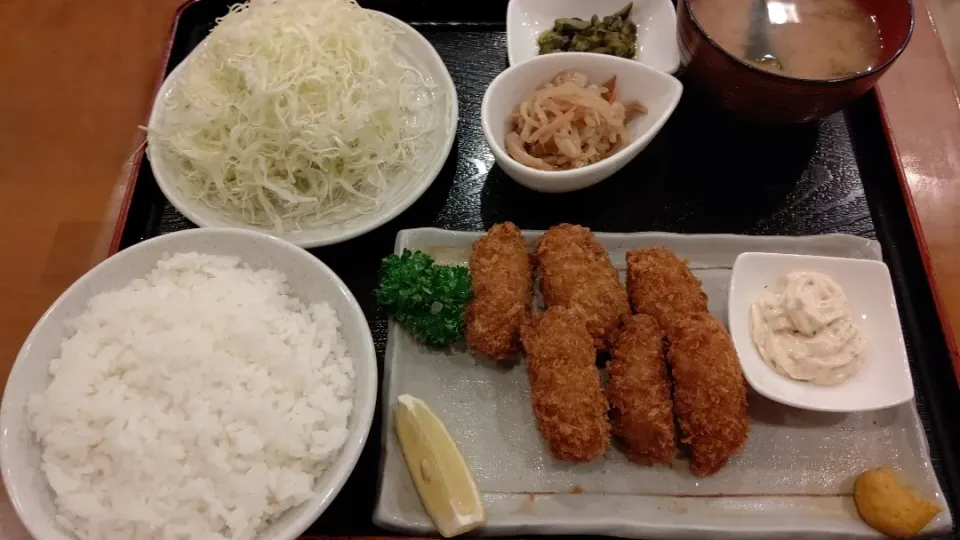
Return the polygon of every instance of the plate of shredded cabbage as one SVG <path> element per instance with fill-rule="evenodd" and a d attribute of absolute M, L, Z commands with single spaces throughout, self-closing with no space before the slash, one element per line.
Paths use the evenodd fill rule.
<path fill-rule="evenodd" d="M 431 44 L 412 27 L 386 14 L 362 8 L 353 0 L 253 0 L 233 6 L 206 38 L 167 76 L 155 100 L 147 129 L 147 154 L 159 187 L 174 206 L 191 221 L 202 227 L 238 227 L 265 231 L 302 247 L 329 245 L 361 235 L 389 221 L 415 202 L 435 179 L 452 149 L 458 115 L 456 90 L 447 69 Z"/>

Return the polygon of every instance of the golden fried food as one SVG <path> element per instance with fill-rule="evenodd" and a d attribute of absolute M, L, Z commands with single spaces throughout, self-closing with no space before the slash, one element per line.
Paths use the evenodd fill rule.
<path fill-rule="evenodd" d="M 882 533 L 895 538 L 909 538 L 916 535 L 941 511 L 941 507 L 932 501 L 923 499 L 913 490 L 903 485 L 894 471 L 888 467 L 882 467 L 864 472 L 857 477 L 854 487 L 854 497 L 858 512 L 866 523 Z"/>
<path fill-rule="evenodd" d="M 466 340 L 470 349 L 487 355 L 494 359 L 502 359 L 519 350 L 520 329 L 531 313 L 533 296 L 532 264 L 520 231 L 513 223 L 507 222 L 493 226 L 485 236 L 473 245 L 469 263 L 474 298 L 468 306 L 466 316 Z"/>
<path fill-rule="evenodd" d="M 614 434 L 619 435 L 626 443 L 628 457 L 633 461 L 644 464 L 669 464 L 676 455 L 676 436 L 670 383 L 668 379 L 664 355 L 664 334 L 655 319 L 646 315 L 636 315 L 626 320 L 614 341 L 611 359 L 607 367 L 608 375 L 607 394 L 614 412 L 613 421 Z"/>
<path fill-rule="evenodd" d="M 627 289 L 634 312 L 652 315 L 666 331 L 692 313 L 707 313 L 707 296 L 701 289 L 701 282 L 692 273 L 686 263 L 670 251 L 661 247 L 651 249 L 627 251 Z"/>
<path fill-rule="evenodd" d="M 561 224 L 550 228 L 538 241 L 536 246 L 537 274 L 540 279 L 540 288 L 546 306 L 563 306 L 574 310 L 585 322 L 597 349 L 606 349 L 612 333 L 618 328 L 621 320 L 630 315 L 629 303 L 624 285 L 620 282 L 618 273 L 613 265 L 605 248 L 588 229 L 577 225 Z"/>
<path fill-rule="evenodd" d="M 681 442 L 690 446 L 692 455 L 691 468 L 696 476 L 713 475 L 744 447 L 748 432 L 746 388 L 739 361 L 730 337 L 720 322 L 708 313 L 696 313 L 678 321 L 668 332 L 669 350 L 667 356 L 674 382 L 674 408 L 681 432 Z"/>
<path fill-rule="evenodd" d="M 609 446 L 611 428 L 607 418 L 608 404 L 601 387 L 600 374 L 595 364 L 596 354 L 592 338 L 583 322 L 573 310 L 554 306 L 532 321 L 522 330 L 522 342 L 526 355 L 533 410 L 540 431 L 554 457 L 561 460 L 585 462 L 603 454 Z"/>

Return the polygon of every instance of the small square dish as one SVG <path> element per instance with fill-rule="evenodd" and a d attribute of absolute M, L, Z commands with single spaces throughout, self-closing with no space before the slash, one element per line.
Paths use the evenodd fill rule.
<path fill-rule="evenodd" d="M 729 291 L 729 327 L 747 382 L 761 395 L 784 404 L 803 409 L 831 412 L 852 412 L 884 409 L 910 401 L 915 395 L 889 270 L 884 263 L 877 261 L 815 256 L 766 253 L 743 253 L 737 257 L 733 267 Z M 780 374 L 764 361 L 753 339 L 750 306 L 765 292 L 774 292 L 785 275 L 798 271 L 816 272 L 829 276 L 842 290 L 846 297 L 849 316 L 859 329 L 864 342 L 862 366 L 845 380 L 833 386 L 823 386 L 796 380 Z"/>
<path fill-rule="evenodd" d="M 557 18 L 574 17 L 588 20 L 594 15 L 601 17 L 615 13 L 626 5 L 630 0 L 592 0 L 588 2 L 580 0 L 510 0 L 507 10 L 507 43 L 509 64 L 514 65 L 538 56 L 537 38 L 543 32 L 553 27 Z M 660 71 L 673 74 L 679 67 L 679 51 L 676 34 L 676 10 L 670 0 L 634 0 L 630 18 L 637 26 L 637 51 L 636 60 Z"/>

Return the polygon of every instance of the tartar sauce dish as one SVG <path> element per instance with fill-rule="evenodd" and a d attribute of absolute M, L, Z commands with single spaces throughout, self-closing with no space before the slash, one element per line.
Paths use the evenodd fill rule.
<path fill-rule="evenodd" d="M 742 253 L 734 263 L 729 290 L 729 326 L 745 378 L 756 392 L 772 400 L 799 408 L 833 412 L 849 412 L 885 409 L 913 399 L 914 391 L 889 270 L 882 261 L 768 253 Z"/>

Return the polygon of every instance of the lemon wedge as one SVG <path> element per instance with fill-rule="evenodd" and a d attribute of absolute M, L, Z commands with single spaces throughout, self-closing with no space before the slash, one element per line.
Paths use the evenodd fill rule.
<path fill-rule="evenodd" d="M 485 520 L 485 511 L 476 485 L 461 453 L 444 425 L 421 399 L 406 394 L 398 397 L 398 403 L 394 410 L 395 429 L 409 470 L 424 507 L 442 536 L 451 537 L 465 533 L 481 525 Z"/>

